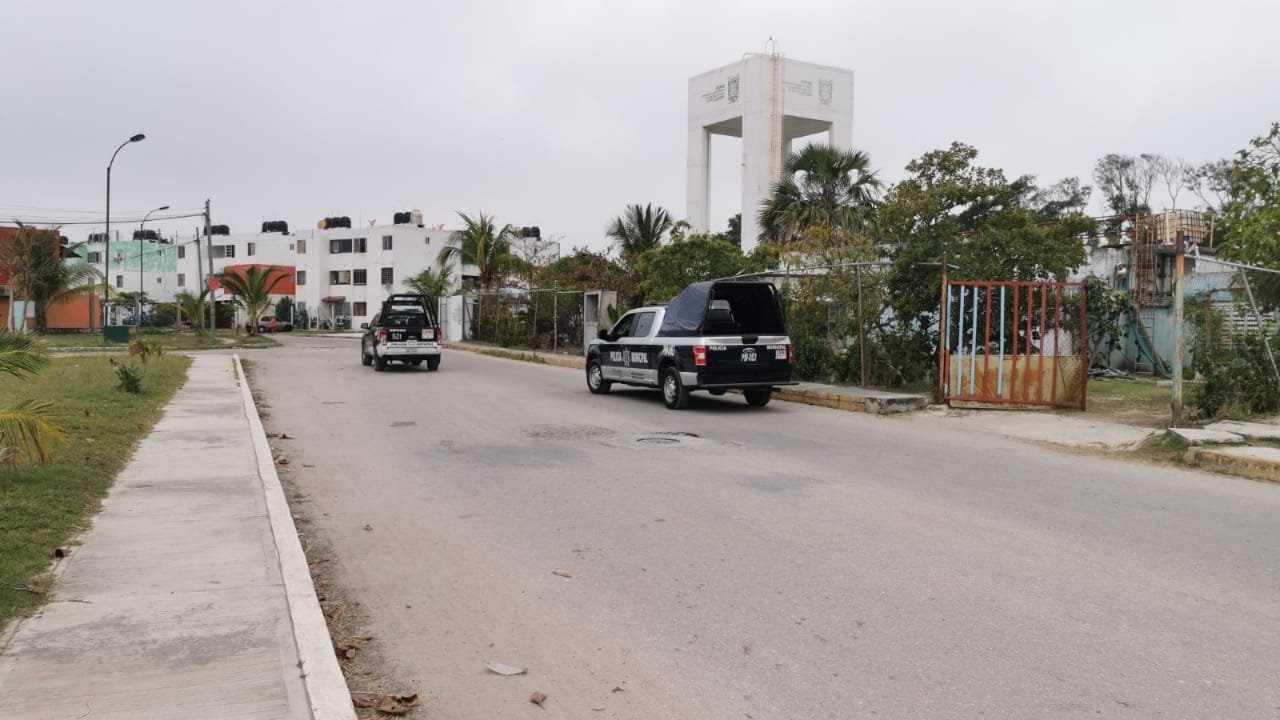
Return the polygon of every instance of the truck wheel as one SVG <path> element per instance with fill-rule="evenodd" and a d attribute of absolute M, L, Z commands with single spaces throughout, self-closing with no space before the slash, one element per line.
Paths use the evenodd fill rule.
<path fill-rule="evenodd" d="M 721 396 L 727 393 L 725 388 L 716 388 L 708 390 L 709 394 L 713 396 Z"/>
<path fill-rule="evenodd" d="M 609 392 L 613 382 L 604 379 L 601 365 L 597 358 L 592 358 L 588 363 L 586 369 L 586 380 L 589 391 L 593 394 L 604 394 Z"/>
<path fill-rule="evenodd" d="M 675 410 L 687 408 L 689 397 L 688 391 L 683 385 L 678 371 L 675 366 L 669 366 L 663 371 L 662 390 L 664 402 L 667 408 Z"/>
<path fill-rule="evenodd" d="M 363 366 L 371 366 L 373 363 L 373 359 L 366 350 L 362 342 L 361 355 L 361 362 Z"/>
<path fill-rule="evenodd" d="M 440 357 L 430 357 L 426 359 L 427 365 L 427 371 L 438 371 L 440 364 Z"/>
<path fill-rule="evenodd" d="M 409 362 L 409 364 L 415 367 L 420 366 L 424 360 L 420 359 L 414 359 Z"/>
<path fill-rule="evenodd" d="M 378 355 L 375 348 L 373 352 L 374 371 L 381 372 L 386 370 L 388 360 Z"/>
<path fill-rule="evenodd" d="M 764 388 L 744 388 L 743 393 L 748 405 L 754 407 L 762 407 L 768 404 L 771 398 L 773 389 L 766 387 Z"/>

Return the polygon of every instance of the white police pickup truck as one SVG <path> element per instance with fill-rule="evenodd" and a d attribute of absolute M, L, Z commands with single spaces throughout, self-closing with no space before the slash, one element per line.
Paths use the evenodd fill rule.
<path fill-rule="evenodd" d="M 415 294 L 393 294 L 383 302 L 381 310 L 371 321 L 360 326 L 364 331 L 361 342 L 361 361 L 364 366 L 374 366 L 376 371 L 384 371 L 390 361 L 417 366 L 426 361 L 428 371 L 437 371 L 441 362 L 440 328 L 433 311 L 433 300 L 427 296 Z"/>
<path fill-rule="evenodd" d="M 793 354 L 776 288 L 768 282 L 711 281 L 690 285 L 666 306 L 650 306 L 630 310 L 611 328 L 599 331 L 599 336 L 587 345 L 586 384 L 593 394 L 608 393 L 613 383 L 660 388 L 668 409 L 686 408 L 690 391 L 706 390 L 713 395 L 722 395 L 729 389 L 741 390 L 749 406 L 766 406 L 776 386 L 797 384 L 791 381 Z"/>

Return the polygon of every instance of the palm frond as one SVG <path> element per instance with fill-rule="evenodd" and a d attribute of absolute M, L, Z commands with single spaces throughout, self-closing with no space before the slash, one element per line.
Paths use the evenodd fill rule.
<path fill-rule="evenodd" d="M 52 403 L 28 400 L 6 410 L 0 410 L 0 454 L 6 463 L 16 465 L 30 459 L 38 463 L 46 463 L 52 458 L 52 446 L 55 441 L 66 441 L 66 434 L 46 418 L 45 413 Z"/>
<path fill-rule="evenodd" d="M 44 343 L 31 336 L 0 329 L 0 372 L 20 378 L 38 373 L 50 363 L 47 349 Z"/>

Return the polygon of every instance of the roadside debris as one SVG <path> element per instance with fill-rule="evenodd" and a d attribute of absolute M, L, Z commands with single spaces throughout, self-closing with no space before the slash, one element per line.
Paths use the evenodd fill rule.
<path fill-rule="evenodd" d="M 563 578 L 572 578 L 572 574 L 565 571 L 556 570 L 551 572 L 552 574 Z"/>
<path fill-rule="evenodd" d="M 56 558 L 64 558 L 69 556 L 72 552 L 72 548 L 68 546 L 60 546 L 54 550 L 53 555 Z"/>
<path fill-rule="evenodd" d="M 369 532 L 373 531 L 373 528 L 371 524 L 367 524 L 363 526 L 363 530 Z"/>
<path fill-rule="evenodd" d="M 490 671 L 499 675 L 506 676 L 512 676 L 525 674 L 528 670 L 525 668 L 508 665 L 491 660 L 486 663 L 486 668 Z"/>
<path fill-rule="evenodd" d="M 419 703 L 419 697 L 416 693 L 409 695 L 380 694 L 375 698 L 367 698 L 355 697 L 353 692 L 353 705 L 358 708 L 373 708 L 381 712 L 393 715 L 402 715 L 406 714 Z"/>
<path fill-rule="evenodd" d="M 313 566 L 321 564 L 327 562 L 329 562 L 329 558 L 322 556 L 309 560 L 308 564 Z"/>
<path fill-rule="evenodd" d="M 549 698 L 546 694 L 539 691 L 535 691 L 530 696 L 529 701 L 534 704 L 542 708 L 544 702 Z"/>

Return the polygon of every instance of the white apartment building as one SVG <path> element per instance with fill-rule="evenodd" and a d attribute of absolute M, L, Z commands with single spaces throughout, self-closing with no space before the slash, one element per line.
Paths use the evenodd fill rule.
<path fill-rule="evenodd" d="M 176 242 L 175 291 L 185 289 L 198 293 L 210 271 L 209 251 L 212 247 L 212 273 L 219 273 L 229 266 L 257 265 L 281 267 L 293 273 L 296 287 L 295 303 L 319 326 L 347 329 L 368 321 L 390 294 L 407 291 L 402 281 L 428 268 L 439 268 L 437 257 L 453 231 L 411 223 L 352 227 L 215 235 L 208 239 L 187 237 Z M 455 267 L 452 272 L 456 282 L 464 275 Z"/>

